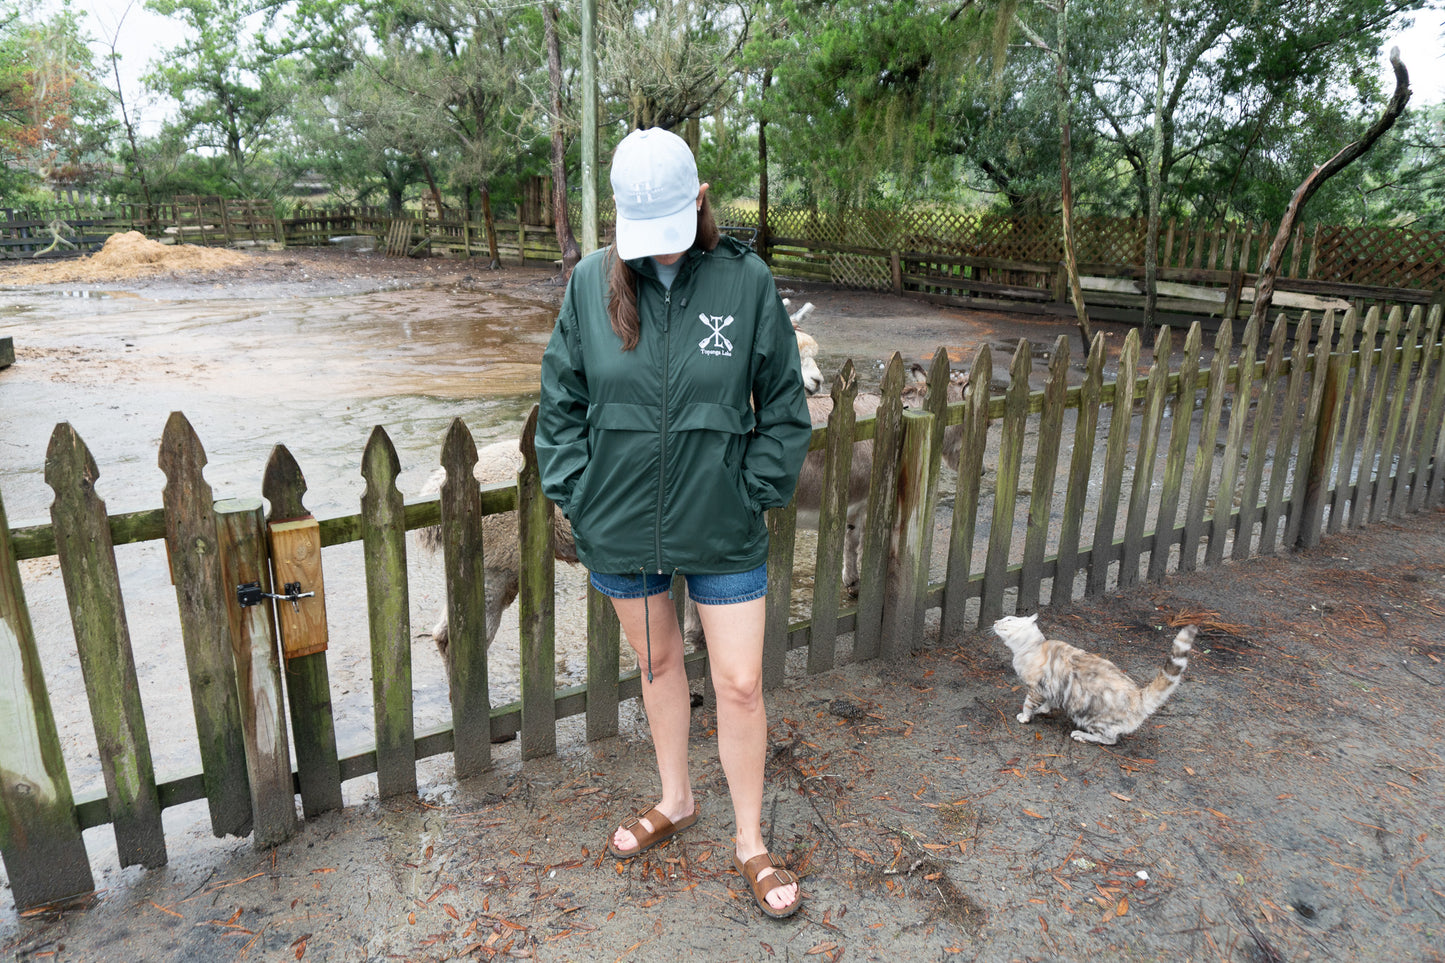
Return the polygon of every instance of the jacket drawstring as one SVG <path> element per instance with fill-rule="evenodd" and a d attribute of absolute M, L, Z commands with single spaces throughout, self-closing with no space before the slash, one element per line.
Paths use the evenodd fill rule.
<path fill-rule="evenodd" d="M 646 572 L 645 567 L 640 566 L 640 573 L 642 581 L 644 609 L 646 652 L 646 670 L 647 680 L 650 685 L 653 681 L 653 676 L 651 662 L 650 630 L 650 617 L 648 601 L 649 596 L 646 585 Z M 672 583 L 676 577 L 678 569 L 675 567 L 669 579 L 667 596 L 669 600 L 673 599 Z"/>

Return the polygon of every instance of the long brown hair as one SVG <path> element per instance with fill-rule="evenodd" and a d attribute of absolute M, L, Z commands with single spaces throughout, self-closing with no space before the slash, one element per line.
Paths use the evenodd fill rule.
<path fill-rule="evenodd" d="M 615 243 L 609 250 L 607 256 L 610 266 L 608 273 L 608 312 L 613 330 L 622 341 L 622 350 L 629 351 L 636 347 L 640 336 L 640 320 L 637 305 L 637 274 L 623 259 L 617 257 Z M 697 216 L 697 230 L 692 249 L 711 251 L 719 244 L 720 236 L 711 208 L 708 196 L 704 194 Z"/>

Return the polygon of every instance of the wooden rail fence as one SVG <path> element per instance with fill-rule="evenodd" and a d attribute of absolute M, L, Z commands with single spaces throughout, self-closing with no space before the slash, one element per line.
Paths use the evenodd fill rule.
<path fill-rule="evenodd" d="M 472 479 L 477 447 L 459 418 L 447 434 L 441 459 L 449 479 L 438 497 L 406 504 L 396 484 L 401 465 L 384 428 L 375 428 L 360 459 L 366 486 L 359 514 L 316 520 L 304 508 L 305 479 L 284 445 L 273 450 L 259 498 L 216 499 L 201 475 L 206 453 L 185 417 L 175 413 L 164 430 L 158 461 L 167 479 L 162 508 L 109 516 L 94 487 L 100 468 L 70 425 L 55 428 L 44 471 L 55 494 L 50 524 L 10 529 L 0 500 L 0 738 L 0 849 L 18 907 L 40 907 L 94 888 L 81 830 L 110 823 L 123 865 L 160 866 L 166 859 L 161 810 L 204 798 L 216 835 L 253 833 L 257 846 L 272 845 L 298 831 L 296 797 L 304 818 L 339 807 L 342 782 L 375 772 L 381 796 L 416 792 L 418 759 L 449 752 L 463 778 L 491 765 L 490 737 L 520 732 L 523 759 L 555 752 L 558 720 L 585 713 L 588 740 L 617 733 L 619 701 L 640 696 L 638 673 L 619 674 L 617 621 L 594 592 L 588 603 L 587 683 L 556 687 L 551 506 L 540 493 L 530 422 L 521 442 L 526 461 L 516 483 L 482 488 Z M 765 684 L 782 682 L 789 649 L 807 648 L 807 672 L 831 669 L 849 632 L 852 661 L 902 657 L 921 643 L 924 610 L 941 608 L 940 638 L 950 642 L 1000 616 L 1222 562 L 1316 543 L 1330 532 L 1437 506 L 1445 495 L 1445 358 L 1440 309 L 1414 307 L 1277 320 L 1270 331 L 1222 323 L 1209 351 L 1196 321 L 1172 370 L 1173 334 L 1161 331 L 1152 364 L 1141 379 L 1139 332 L 1127 335 L 1115 380 L 1106 381 L 1103 336 L 1092 343 L 1080 383 L 1071 385 L 1068 338 L 1053 345 L 1044 389 L 1031 392 L 1032 351 L 1020 342 L 1006 392 L 990 396 L 991 349 L 980 348 L 962 402 L 947 402 L 948 357 L 939 349 L 923 406 L 904 410 L 902 358 L 888 364 L 877 417 L 852 419 L 857 382 L 849 364 L 834 383 L 835 415 L 811 442 L 828 453 L 810 618 L 793 620 L 787 591 L 768 596 Z M 175 585 L 201 758 L 201 771 L 156 776 L 140 704 L 114 548 L 145 540 L 164 540 Z M 19 561 L 58 555 L 103 769 L 104 793 L 73 797 L 53 715 L 45 682 L 20 579 Z M 374 746 L 340 758 L 332 715 L 319 556 L 323 547 L 363 543 L 374 685 Z M 452 643 L 451 726 L 418 733 L 413 718 L 405 536 L 409 529 L 441 524 Z M 517 510 L 524 557 L 519 598 L 521 698 L 504 706 L 489 702 L 480 518 Z M 839 605 L 848 462 L 863 439 L 872 443 L 873 472 L 857 604 Z M 796 505 L 769 513 L 771 584 L 792 584 Z M 948 531 L 946 558 L 929 555 L 936 528 Z M 687 656 L 690 676 L 703 675 L 706 655 Z"/>

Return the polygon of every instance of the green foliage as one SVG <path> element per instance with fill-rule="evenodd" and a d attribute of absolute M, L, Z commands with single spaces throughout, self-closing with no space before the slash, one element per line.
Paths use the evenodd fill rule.
<path fill-rule="evenodd" d="M 107 144 L 111 131 L 108 96 L 98 79 L 96 66 L 75 13 L 66 2 L 57 12 L 42 13 L 35 2 L 24 1 L 0 3 L 0 163 L 0 199 L 12 204 L 21 203 L 46 184 L 58 187 L 85 187 L 93 182 L 105 165 Z"/>

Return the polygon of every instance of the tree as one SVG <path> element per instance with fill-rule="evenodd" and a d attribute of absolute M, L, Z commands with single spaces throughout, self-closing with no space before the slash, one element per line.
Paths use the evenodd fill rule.
<path fill-rule="evenodd" d="M 90 182 L 103 167 L 109 138 L 108 105 L 91 53 L 82 36 L 76 15 L 67 5 L 48 17 L 38 15 L 35 2 L 0 5 L 0 153 L 4 162 L 0 191 L 8 201 L 43 181 L 80 187 Z"/>
<path fill-rule="evenodd" d="M 655 127 L 671 130 L 711 114 L 729 98 L 734 71 L 733 64 L 748 36 L 747 9 L 706 0 L 605 0 L 599 7 L 599 84 L 625 114 L 629 129 Z"/>
<path fill-rule="evenodd" d="M 256 163 L 276 139 L 285 108 L 295 95 L 298 66 L 267 47 L 264 36 L 265 0 L 147 0 L 149 9 L 180 21 L 189 28 L 190 37 L 163 59 L 146 79 L 152 89 L 169 96 L 181 106 L 173 126 L 195 151 L 218 153 L 228 161 L 231 187 L 241 195 L 271 194 L 277 178 L 264 182 Z"/>

